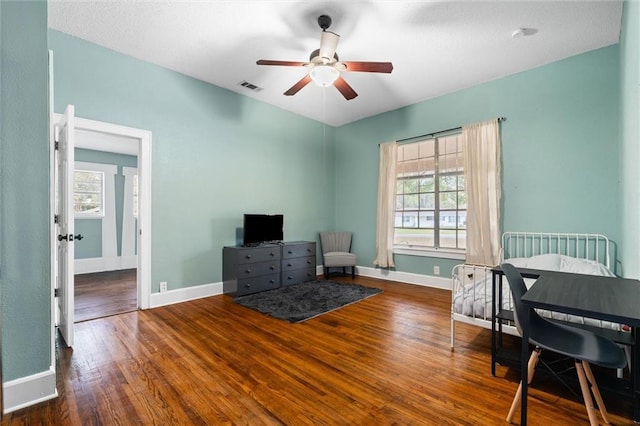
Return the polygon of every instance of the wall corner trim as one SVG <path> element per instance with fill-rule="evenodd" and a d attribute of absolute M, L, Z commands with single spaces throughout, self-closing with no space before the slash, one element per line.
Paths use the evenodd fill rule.
<path fill-rule="evenodd" d="M 4 407 L 3 413 L 5 414 L 45 401 L 56 398 L 58 395 L 56 387 L 56 374 L 54 369 L 50 366 L 49 370 L 3 383 Z"/>

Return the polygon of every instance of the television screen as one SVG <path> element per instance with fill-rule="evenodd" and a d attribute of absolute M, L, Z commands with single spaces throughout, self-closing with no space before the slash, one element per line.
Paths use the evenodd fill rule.
<path fill-rule="evenodd" d="M 278 242 L 283 240 L 283 215 L 281 214 L 272 215 L 260 214 L 244 214 L 244 236 L 243 241 L 244 245 L 253 245 L 268 242 Z"/>

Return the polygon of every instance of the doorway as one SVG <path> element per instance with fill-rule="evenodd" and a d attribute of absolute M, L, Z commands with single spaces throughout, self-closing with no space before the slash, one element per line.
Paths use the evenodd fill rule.
<path fill-rule="evenodd" d="M 138 140 L 126 136 L 76 128 L 75 133 L 74 164 L 74 230 L 76 237 L 74 241 L 74 323 L 137 310 L 137 252 L 136 241 L 138 210 Z"/>
<path fill-rule="evenodd" d="M 76 273 L 99 274 L 113 272 L 120 283 L 120 292 L 114 287 L 116 299 L 124 297 L 123 282 L 133 283 L 133 309 L 147 309 L 150 305 L 150 273 L 151 139 L 151 132 L 119 125 L 74 117 L 74 107 L 69 105 L 65 114 L 55 114 L 56 134 L 61 133 L 60 151 L 56 150 L 52 170 L 59 170 L 59 175 L 79 169 L 75 159 L 75 148 L 110 153 L 123 153 L 136 156 L 136 167 L 123 166 L 121 172 L 127 194 L 123 199 L 121 210 L 136 213 L 128 215 L 122 214 L 117 226 L 114 219 L 94 221 L 93 226 L 85 229 L 88 234 L 94 233 L 92 240 L 93 250 L 99 245 L 100 255 L 91 257 L 91 246 L 88 253 L 76 259 L 77 244 L 82 243 L 85 237 L 79 229 L 75 229 L 75 215 L 73 208 L 67 208 L 71 213 L 58 209 L 59 199 L 74 198 L 73 179 L 61 179 L 54 176 L 52 188 L 52 198 L 55 202 L 56 219 L 60 218 L 52 233 L 52 244 L 67 247 L 68 256 L 59 256 L 64 250 L 53 251 L 61 258 L 54 259 L 52 274 L 55 278 L 52 283 L 58 311 L 56 317 L 64 320 L 56 323 L 68 347 L 73 345 L 73 328 L 76 304 L 74 295 Z M 114 186 L 115 166 L 103 165 L 101 175 L 106 185 Z M 106 217 L 108 213 L 100 210 L 98 206 L 86 205 L 88 216 Z M 102 241 L 104 227 L 108 232 L 108 241 Z M 105 283 L 105 276 L 95 280 L 95 284 Z M 104 297 L 104 293 L 97 292 L 94 298 Z M 99 197 L 101 203 L 108 190 Z M 134 203 L 133 188 L 135 188 L 136 203 Z M 119 234 L 112 229 L 121 229 Z M 90 197 L 86 197 L 90 205 Z M 113 300 L 104 304 L 112 304 Z"/>

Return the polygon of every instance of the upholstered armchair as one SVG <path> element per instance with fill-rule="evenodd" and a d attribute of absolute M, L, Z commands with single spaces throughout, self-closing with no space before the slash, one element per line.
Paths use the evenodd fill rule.
<path fill-rule="evenodd" d="M 346 274 L 346 267 L 351 267 L 351 274 L 353 279 L 355 277 L 356 255 L 350 252 L 351 248 L 352 236 L 352 232 L 320 232 L 320 239 L 323 258 L 323 267 L 325 279 L 329 279 L 329 268 L 342 268 L 344 274 Z"/>

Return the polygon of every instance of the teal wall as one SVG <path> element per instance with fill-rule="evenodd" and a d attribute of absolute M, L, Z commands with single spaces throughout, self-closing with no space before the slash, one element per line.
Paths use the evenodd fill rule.
<path fill-rule="evenodd" d="M 621 228 L 624 232 L 621 247 L 621 255 L 623 267 L 623 276 L 630 278 L 640 278 L 640 193 L 638 189 L 640 185 L 640 56 L 640 3 L 636 1 L 625 1 L 620 45 L 621 55 L 620 113 L 621 169 L 620 179 L 622 183 L 621 192 Z"/>
<path fill-rule="evenodd" d="M 159 292 L 159 281 L 167 281 L 170 289 L 221 282 L 222 246 L 236 244 L 236 229 L 242 226 L 243 213 L 283 213 L 285 218 L 284 235 L 287 240 L 317 240 L 317 232 L 331 227 L 333 219 L 333 130 L 328 128 L 326 144 L 322 124 L 180 74 L 55 31 L 49 31 L 49 45 L 55 57 L 55 112 L 62 112 L 67 104 L 74 104 L 78 116 L 152 131 L 152 292 Z"/>
<path fill-rule="evenodd" d="M 108 164 L 117 166 L 117 173 L 115 177 L 115 199 L 116 223 L 117 255 L 121 255 L 122 228 L 123 218 L 124 189 L 125 179 L 123 173 L 123 167 L 137 168 L 137 158 L 136 156 L 79 148 L 75 148 L 75 161 L 104 164 Z M 76 240 L 74 244 L 75 252 L 75 259 L 95 258 L 102 256 L 102 220 L 94 218 L 75 219 L 75 234 L 80 233 L 84 237 L 81 241 Z"/>
<path fill-rule="evenodd" d="M 0 82 L 0 208 L 0 283 L 2 302 L 2 358 L 3 380 L 8 381 L 49 370 L 51 363 L 51 340 L 52 336 L 49 231 L 49 170 L 48 128 L 49 124 L 47 92 L 48 67 L 47 63 L 47 4 L 41 1 L 17 2 L 1 1 L 0 6 L 0 49 L 1 53 Z M 44 395 L 50 393 L 54 389 L 42 389 Z"/>
<path fill-rule="evenodd" d="M 153 130 L 153 289 L 157 292 L 159 280 L 168 280 L 172 287 L 220 281 L 220 247 L 235 243 L 235 228 L 241 226 L 242 212 L 284 212 L 286 239 L 315 239 L 316 231 L 336 227 L 355 230 L 354 246 L 363 266 L 373 259 L 378 142 L 407 137 L 499 116 L 508 117 L 503 127 L 504 161 L 504 229 L 599 231 L 607 234 L 620 243 L 625 275 L 637 277 L 638 237 L 638 3 L 626 1 L 621 45 L 602 49 L 335 129 L 327 128 L 327 142 L 322 141 L 323 125 L 236 94 L 53 31 L 49 33 L 49 46 L 56 51 L 55 110 L 61 113 L 67 103 L 75 104 L 79 116 Z M 49 168 L 47 92 L 47 7 L 44 1 L 14 2 L 0 1 L 0 267 L 2 322 L 2 365 L 4 382 L 49 370 L 51 359 L 49 216 Z M 399 270 L 429 273 L 436 260 L 399 255 Z"/>
<path fill-rule="evenodd" d="M 594 232 L 606 234 L 616 242 L 620 239 L 618 177 L 618 118 L 619 48 L 614 45 L 464 90 L 345 125 L 336 130 L 336 223 L 338 228 L 354 230 L 354 247 L 361 265 L 371 266 L 375 255 L 376 198 L 378 166 L 378 143 L 410 137 L 502 116 L 508 118 L 502 125 L 503 193 L 502 223 L 504 231 Z M 445 277 L 457 262 L 416 256 L 395 255 L 397 270 L 432 275 L 433 265 L 439 265 Z"/>

